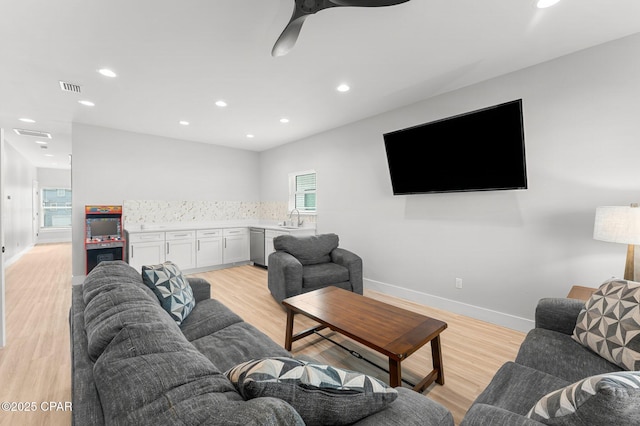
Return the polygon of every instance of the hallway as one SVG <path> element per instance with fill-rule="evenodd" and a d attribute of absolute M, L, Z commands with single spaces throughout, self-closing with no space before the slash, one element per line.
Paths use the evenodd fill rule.
<path fill-rule="evenodd" d="M 70 425 L 72 412 L 58 409 L 71 400 L 71 381 L 68 316 L 71 298 L 71 243 L 37 245 L 5 270 L 5 280 L 7 323 L 7 346 L 0 350 L 0 400 L 3 404 L 0 413 L 0 425 Z M 8 412 L 5 402 L 10 403 Z"/>

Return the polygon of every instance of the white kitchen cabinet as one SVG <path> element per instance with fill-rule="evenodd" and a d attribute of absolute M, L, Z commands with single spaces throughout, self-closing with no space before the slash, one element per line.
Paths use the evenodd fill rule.
<path fill-rule="evenodd" d="M 128 263 L 138 271 L 141 272 L 143 265 L 155 265 L 165 262 L 165 236 L 164 232 L 146 232 L 144 233 L 130 233 L 128 236 Z"/>
<path fill-rule="evenodd" d="M 249 240 L 249 235 L 248 228 L 227 228 L 223 230 L 223 263 L 227 264 L 232 263 L 248 261 L 250 257 Z"/>
<path fill-rule="evenodd" d="M 196 250 L 196 264 L 197 268 L 207 267 L 221 265 L 223 262 L 223 244 L 222 229 L 207 229 L 205 230 L 197 230 L 196 233 L 197 245 Z"/>
<path fill-rule="evenodd" d="M 166 261 L 170 261 L 177 265 L 182 270 L 186 270 L 196 268 L 196 234 L 195 230 L 188 230 L 186 231 L 173 231 L 165 233 L 166 248 L 165 259 Z"/>

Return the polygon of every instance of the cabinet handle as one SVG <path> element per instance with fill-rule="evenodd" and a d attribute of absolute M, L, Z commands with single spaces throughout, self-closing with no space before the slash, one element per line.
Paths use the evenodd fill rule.
<path fill-rule="evenodd" d="M 175 234 L 174 237 L 186 237 L 190 234 Z"/>
<path fill-rule="evenodd" d="M 197 250 L 200 251 L 200 240 L 198 240 L 197 243 Z"/>
<path fill-rule="evenodd" d="M 224 248 L 228 247 L 227 246 L 227 238 L 224 238 Z"/>
<path fill-rule="evenodd" d="M 134 246 L 131 246 L 131 252 L 130 257 L 133 258 L 134 256 Z"/>
<path fill-rule="evenodd" d="M 170 243 L 168 241 L 166 244 L 166 253 L 169 254 L 170 252 L 170 245 L 169 247 Z"/>

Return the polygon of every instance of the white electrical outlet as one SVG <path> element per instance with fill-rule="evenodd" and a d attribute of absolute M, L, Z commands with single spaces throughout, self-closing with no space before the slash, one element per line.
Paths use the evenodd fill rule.
<path fill-rule="evenodd" d="M 455 285 L 457 289 L 461 289 L 463 288 L 462 279 L 460 278 L 456 278 L 455 281 Z"/>

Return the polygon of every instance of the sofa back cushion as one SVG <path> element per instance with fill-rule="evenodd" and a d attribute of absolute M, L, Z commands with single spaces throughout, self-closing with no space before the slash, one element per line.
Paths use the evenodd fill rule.
<path fill-rule="evenodd" d="M 188 424 L 231 424 L 235 425 L 256 424 L 284 424 L 301 425 L 302 421 L 292 407 L 276 399 L 270 398 L 249 403 L 244 402 L 228 379 L 203 355 L 190 344 L 177 328 L 167 328 L 164 323 L 147 322 L 127 325 L 123 327 L 95 364 L 94 371 L 96 385 L 100 396 L 106 424 L 147 424 L 151 425 Z"/>
<path fill-rule="evenodd" d="M 334 249 L 338 247 L 339 239 L 336 234 L 324 234 L 309 236 L 305 236 L 301 237 L 289 235 L 283 235 L 276 237 L 273 241 L 275 250 L 281 250 L 290 254 L 296 258 L 304 265 L 308 265 L 331 262 L 330 254 Z"/>
<path fill-rule="evenodd" d="M 124 262 L 102 262 L 88 275 L 83 286 L 83 295 L 86 305 L 84 311 L 85 328 L 88 342 L 88 352 L 92 361 L 96 360 L 125 325 L 143 322 L 151 322 L 162 323 L 180 333 L 178 326 L 161 307 L 158 300 L 152 292 L 143 285 L 141 276 L 132 268 Z"/>
<path fill-rule="evenodd" d="M 527 417 L 545 424 L 574 426 L 587 424 L 598 425 L 640 425 L 640 371 L 618 372 L 592 376 L 550 393 L 540 399 L 527 415 Z"/>

